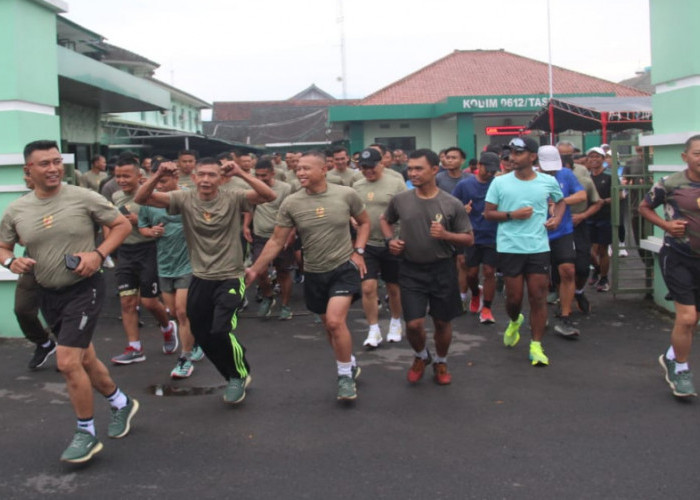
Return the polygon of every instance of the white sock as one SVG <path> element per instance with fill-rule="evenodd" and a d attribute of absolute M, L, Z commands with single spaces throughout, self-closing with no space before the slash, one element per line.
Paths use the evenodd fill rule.
<path fill-rule="evenodd" d="M 689 367 L 687 362 L 683 363 L 676 363 L 675 366 L 675 374 L 677 374 L 684 371 L 689 371 Z"/>
<path fill-rule="evenodd" d="M 46 348 L 50 347 L 52 344 L 53 343 L 51 339 L 50 339 L 46 342 L 42 344 L 41 343 L 41 347 Z"/>
<path fill-rule="evenodd" d="M 167 333 L 171 331 L 172 331 L 173 325 L 171 322 L 168 322 L 168 323 L 165 327 L 161 326 L 160 328 L 162 333 Z"/>
<path fill-rule="evenodd" d="M 341 376 L 352 376 L 352 362 L 343 362 L 337 361 L 337 367 L 338 375 Z"/>
<path fill-rule="evenodd" d="M 675 352 L 673 348 L 673 346 L 669 346 L 669 347 L 666 353 L 666 358 L 669 360 L 675 360 Z"/>
<path fill-rule="evenodd" d="M 418 357 L 424 360 L 427 360 L 428 358 L 428 353 L 426 348 L 425 348 L 420 352 L 415 351 L 415 357 Z"/>
<path fill-rule="evenodd" d="M 392 317 L 390 321 L 390 327 L 400 327 L 401 325 L 401 323 L 400 318 L 394 318 Z"/>
<path fill-rule="evenodd" d="M 462 301 L 466 301 L 468 296 L 468 293 L 460 293 L 460 296 Z"/>
<path fill-rule="evenodd" d="M 369 331 L 372 332 L 380 332 L 380 329 L 378 323 L 374 323 L 376 324 L 370 324 L 369 327 Z"/>
<path fill-rule="evenodd" d="M 134 350 L 141 351 L 142 349 L 141 342 L 139 341 L 130 341 L 129 344 L 129 346 L 133 348 Z"/>
<path fill-rule="evenodd" d="M 115 391 L 112 395 L 106 397 L 113 408 L 120 409 L 124 408 L 127 404 L 128 400 L 127 396 L 117 387 Z"/>
<path fill-rule="evenodd" d="M 95 430 L 94 421 L 93 417 L 88 419 L 78 419 L 77 422 L 77 428 L 88 432 L 92 435 L 95 436 Z"/>
<path fill-rule="evenodd" d="M 577 290 L 579 289 L 575 290 L 575 294 L 577 295 L 581 295 L 583 294 L 585 289 L 583 289 Z"/>
<path fill-rule="evenodd" d="M 351 364 L 353 367 L 357 365 L 355 356 L 353 355 L 351 355 Z"/>
<path fill-rule="evenodd" d="M 447 357 L 440 357 L 436 356 L 434 359 L 434 362 L 437 363 L 446 363 L 447 361 Z"/>

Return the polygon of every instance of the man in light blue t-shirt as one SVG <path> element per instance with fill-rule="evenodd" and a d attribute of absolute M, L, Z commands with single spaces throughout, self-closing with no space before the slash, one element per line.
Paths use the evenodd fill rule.
<path fill-rule="evenodd" d="M 550 265 L 549 243 L 547 231 L 556 229 L 560 223 L 566 206 L 558 182 L 551 176 L 537 172 L 532 168 L 537 159 L 538 142 L 528 137 L 513 139 L 510 143 L 510 159 L 514 168 L 512 172 L 495 178 L 486 195 L 484 217 L 499 223 L 496 242 L 499 255 L 499 267 L 504 276 L 506 285 L 506 311 L 511 320 L 504 334 L 504 344 L 508 347 L 514 347 L 520 339 L 519 328 L 525 318 L 521 313 L 524 280 L 527 284 L 532 336 L 529 356 L 533 366 L 547 366 L 549 361 L 542 348 L 541 342 L 545 329 L 547 314 L 546 302 Z M 550 199 L 553 204 L 552 217 L 548 219 Z"/>

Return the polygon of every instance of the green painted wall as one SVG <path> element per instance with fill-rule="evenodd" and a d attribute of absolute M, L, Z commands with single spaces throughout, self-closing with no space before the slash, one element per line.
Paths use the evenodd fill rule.
<path fill-rule="evenodd" d="M 464 150 L 467 155 L 467 159 L 471 158 L 476 149 L 475 138 L 474 115 L 470 114 L 459 114 L 457 117 L 457 146 Z"/>
<path fill-rule="evenodd" d="M 650 0 L 651 49 L 653 70 L 651 74 L 652 84 L 657 84 L 684 77 L 700 74 L 700 60 L 697 56 L 698 45 L 697 26 L 700 15 L 700 3 L 696 0 Z M 662 111 L 654 106 L 654 121 L 656 134 L 657 112 Z"/>
<path fill-rule="evenodd" d="M 350 143 L 349 147 L 351 154 L 357 151 L 361 151 L 365 147 L 364 138 L 364 126 L 362 122 L 351 122 L 349 125 L 349 135 L 348 133 Z"/>
<path fill-rule="evenodd" d="M 0 113 L 0 154 L 5 153 L 20 153 L 26 143 L 39 139 L 54 138 L 58 140 L 60 136 L 60 120 L 57 116 L 18 111 L 8 111 Z"/>
<path fill-rule="evenodd" d="M 56 16 L 32 1 L 22 0 L 1 0 L 0 5 L 0 66 L 2 73 L 0 80 L 0 100 L 20 100 L 52 106 L 58 106 L 58 85 L 46 85 L 46 78 L 53 79 L 57 72 L 56 49 Z"/>
<path fill-rule="evenodd" d="M 655 94 L 652 98 L 654 130 L 655 134 L 679 132 L 700 129 L 700 119 L 697 114 L 700 109 L 700 92 L 697 87 L 689 87 L 659 94 Z M 657 130 L 657 123 L 662 128 Z"/>

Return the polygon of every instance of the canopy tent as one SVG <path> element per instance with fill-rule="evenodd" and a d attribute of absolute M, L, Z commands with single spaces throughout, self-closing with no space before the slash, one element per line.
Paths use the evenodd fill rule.
<path fill-rule="evenodd" d="M 550 99 L 547 105 L 541 109 L 527 125 L 527 129 L 536 129 L 556 133 L 568 130 L 587 131 L 601 130 L 603 142 L 607 142 L 607 131 L 618 131 L 633 129 L 652 130 L 652 111 L 651 96 L 646 97 L 589 97 L 558 99 L 554 98 Z"/>

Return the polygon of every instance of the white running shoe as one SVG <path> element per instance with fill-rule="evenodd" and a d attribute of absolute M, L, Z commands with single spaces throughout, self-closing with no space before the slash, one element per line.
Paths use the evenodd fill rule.
<path fill-rule="evenodd" d="M 381 343 L 383 339 L 382 338 L 381 331 L 377 329 L 378 330 L 370 330 L 367 337 L 363 343 L 363 346 L 374 348 L 378 347 Z"/>
<path fill-rule="evenodd" d="M 400 321 L 399 323 L 391 324 L 389 331 L 387 335 L 387 342 L 400 342 L 402 335 L 402 329 Z"/>

